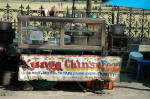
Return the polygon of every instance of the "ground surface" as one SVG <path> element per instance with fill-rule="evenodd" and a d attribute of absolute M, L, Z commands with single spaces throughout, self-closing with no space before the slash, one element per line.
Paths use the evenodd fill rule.
<path fill-rule="evenodd" d="M 69 84 L 69 83 L 64 84 L 60 85 L 59 86 L 58 91 L 52 91 L 48 89 L 43 90 L 27 91 L 23 91 L 19 86 L 21 85 L 15 86 L 3 87 L 2 85 L 0 88 L 0 99 L 101 99 L 99 98 L 104 99 L 150 99 L 150 81 L 142 82 L 137 81 L 133 75 L 121 74 L 121 81 L 116 83 L 115 82 L 115 86 L 113 90 L 104 90 L 105 94 L 96 94 L 91 92 L 83 93 L 80 89 L 76 84 L 76 83 Z"/>

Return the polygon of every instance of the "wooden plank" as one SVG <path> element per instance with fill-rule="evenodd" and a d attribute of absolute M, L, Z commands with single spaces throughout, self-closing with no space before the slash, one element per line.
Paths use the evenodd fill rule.
<path fill-rule="evenodd" d="M 54 46 L 50 45 L 31 45 L 23 44 L 18 47 L 20 48 L 32 48 L 39 49 L 37 48 L 42 49 L 60 49 L 64 50 L 62 49 L 66 50 L 64 49 L 69 50 L 91 50 L 100 51 L 101 50 L 101 46 L 85 46 L 71 45 L 64 45 L 63 47 L 61 46 L 56 46 L 52 45 Z"/>
<path fill-rule="evenodd" d="M 110 51 L 117 52 L 128 52 L 128 49 L 121 49 L 111 48 Z"/>
<path fill-rule="evenodd" d="M 139 45 L 139 51 L 142 52 L 150 52 L 150 45 Z"/>
<path fill-rule="evenodd" d="M 106 20 L 103 18 L 93 18 L 95 19 L 91 18 L 70 18 L 56 17 L 51 17 L 47 16 L 49 17 L 41 16 L 18 16 L 18 20 L 19 19 L 23 21 L 39 21 L 54 22 L 64 22 L 79 23 L 102 23 Z"/>

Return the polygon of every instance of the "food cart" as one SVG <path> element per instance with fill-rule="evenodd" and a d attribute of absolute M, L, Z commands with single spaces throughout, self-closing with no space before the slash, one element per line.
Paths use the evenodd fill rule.
<path fill-rule="evenodd" d="M 18 43 L 18 47 L 21 49 L 29 49 L 44 50 L 51 51 L 47 54 L 43 54 L 37 51 L 30 53 L 21 54 L 21 58 L 24 63 L 19 67 L 19 71 L 18 75 L 19 81 L 41 80 L 56 81 L 77 81 L 79 82 L 97 80 L 103 81 L 104 80 L 116 81 L 119 80 L 121 62 L 121 58 L 116 56 L 104 56 L 106 46 L 106 40 L 107 36 L 106 31 L 106 26 L 105 19 L 101 18 L 94 18 L 96 19 L 88 18 L 68 18 L 52 17 L 30 16 L 18 16 L 18 36 L 19 34 Z M 81 54 L 75 54 L 76 51 L 83 53 Z M 64 54 L 60 53 L 60 51 L 64 51 Z M 87 50 L 86 54 L 82 54 Z M 52 50 L 56 53 L 51 53 Z M 72 51 L 71 54 L 68 52 Z"/>

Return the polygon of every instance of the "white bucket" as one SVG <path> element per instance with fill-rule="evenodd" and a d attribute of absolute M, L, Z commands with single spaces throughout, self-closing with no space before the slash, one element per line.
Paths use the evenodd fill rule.
<path fill-rule="evenodd" d="M 14 72 L 6 71 L 3 73 L 3 76 L 2 85 L 9 85 L 11 83 L 12 73 Z"/>

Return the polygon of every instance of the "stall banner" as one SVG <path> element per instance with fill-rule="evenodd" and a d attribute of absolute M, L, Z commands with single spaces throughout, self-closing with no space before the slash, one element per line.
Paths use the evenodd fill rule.
<path fill-rule="evenodd" d="M 19 81 L 39 80 L 58 81 L 88 81 L 97 79 L 100 80 L 105 80 L 118 81 L 120 77 L 120 71 L 122 59 L 120 57 L 108 56 L 104 57 L 92 55 L 49 55 L 30 55 L 25 54 L 21 55 L 21 58 L 24 63 L 24 65 L 20 66 L 19 69 L 18 78 L 19 76 Z"/>

